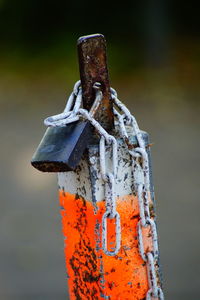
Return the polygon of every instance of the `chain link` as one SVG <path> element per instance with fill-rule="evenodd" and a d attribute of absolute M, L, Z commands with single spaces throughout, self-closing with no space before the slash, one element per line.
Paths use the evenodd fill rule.
<path fill-rule="evenodd" d="M 162 290 L 159 286 L 157 289 L 158 293 L 158 297 L 156 297 L 160 300 L 164 300 L 164 295 Z M 146 295 L 146 300 L 151 300 L 153 295 L 152 293 L 152 289 L 149 289 L 149 290 Z"/>
<path fill-rule="evenodd" d="M 153 298 L 164 300 L 164 296 L 162 290 L 157 281 L 156 270 L 156 266 L 158 262 L 158 244 L 156 224 L 150 215 L 149 200 L 150 191 L 149 174 L 149 162 L 144 140 L 136 120 L 124 104 L 118 99 L 116 91 L 111 88 L 111 93 L 114 106 L 113 111 L 119 125 L 120 135 L 124 140 L 127 145 L 129 154 L 136 165 L 134 172 L 134 176 L 136 183 L 135 185 L 138 197 L 140 219 L 137 226 L 139 252 L 142 259 L 146 262 L 148 275 L 149 289 L 146 295 L 146 300 L 151 300 Z M 105 187 L 104 191 L 105 195 L 106 210 L 102 217 L 102 248 L 105 254 L 111 256 L 115 256 L 120 249 L 121 239 L 121 233 L 120 216 L 116 209 L 116 198 L 115 189 L 118 159 L 117 158 L 117 142 L 114 136 L 110 135 L 93 117 L 92 110 L 89 112 L 81 107 L 82 103 L 82 90 L 80 80 L 75 85 L 73 91 L 68 100 L 67 104 L 63 113 L 45 119 L 44 123 L 48 126 L 64 126 L 72 122 L 82 119 L 88 120 L 95 128 L 100 137 L 99 147 L 100 165 L 100 173 Z M 108 241 L 108 219 L 115 219 L 115 248 L 108 251 L 107 239 Z M 150 227 L 152 242 L 152 251 L 146 251 L 144 246 L 142 228 Z M 102 93 L 98 85 L 94 85 L 96 96 L 94 103 L 94 107 L 98 107 L 102 98 Z M 130 135 L 137 137 L 138 147 L 135 148 L 130 139 Z M 111 170 L 107 170 L 107 158 L 111 156 Z M 132 128 L 132 134 L 128 133 L 126 127 L 128 125 Z"/>
<path fill-rule="evenodd" d="M 124 140 L 127 145 L 129 153 L 132 158 L 136 164 L 135 172 L 134 176 L 136 183 L 136 187 L 138 198 L 140 219 L 137 225 L 139 254 L 140 253 L 142 259 L 146 262 L 148 275 L 149 289 L 146 295 L 146 300 L 150 300 L 153 298 L 164 300 L 164 295 L 162 290 L 157 281 L 156 266 L 158 262 L 158 258 L 159 254 L 158 247 L 157 228 L 154 219 L 150 215 L 150 210 L 149 206 L 150 204 L 149 197 L 150 193 L 149 170 L 149 165 L 148 154 L 146 150 L 145 143 L 143 137 L 136 120 L 122 102 L 118 99 L 116 91 L 111 88 L 112 98 L 116 108 L 114 108 L 114 113 L 118 120 L 121 136 Z M 149 226 L 150 228 L 152 243 L 152 251 L 146 250 L 144 246 L 142 229 Z M 130 125 L 132 129 L 132 134 L 136 136 L 139 147 L 135 148 L 131 143 L 128 133 L 126 129 L 126 125 Z M 120 112 L 119 114 L 118 109 Z"/>
<path fill-rule="evenodd" d="M 112 165 L 113 169 L 112 172 L 107 172 L 106 167 L 106 161 L 105 138 L 102 136 L 100 140 L 100 169 L 102 178 L 105 184 L 105 191 L 106 207 L 106 211 L 102 218 L 102 245 L 104 253 L 110 256 L 115 256 L 119 252 L 121 241 L 121 233 L 120 216 L 116 209 L 116 200 L 115 187 L 115 183 L 117 164 L 117 144 L 116 139 L 112 137 L 111 141 L 112 151 Z M 115 236 L 116 234 L 115 243 L 115 247 L 113 251 L 109 251 L 107 245 L 107 219 L 115 219 Z"/>

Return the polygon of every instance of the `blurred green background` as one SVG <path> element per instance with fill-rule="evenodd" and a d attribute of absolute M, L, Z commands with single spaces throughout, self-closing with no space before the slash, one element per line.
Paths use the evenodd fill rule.
<path fill-rule="evenodd" d="M 78 1 L 0 0 L 0 82 L 1 174 L 0 189 L 1 193 L 0 212 L 0 300 L 51 299 L 67 299 L 67 287 L 64 262 L 63 242 L 57 195 L 56 175 L 43 174 L 30 167 L 30 159 L 44 132 L 43 118 L 61 112 L 74 83 L 79 77 L 77 60 L 76 41 L 79 36 L 98 32 L 106 35 L 111 84 L 118 92 L 120 98 L 131 109 L 138 121 L 141 128 L 149 132 L 153 143 L 152 150 L 160 243 L 161 257 L 166 298 L 172 300 L 200 300 L 199 254 L 200 250 L 199 236 L 200 232 L 199 212 L 200 208 L 199 193 L 199 162 L 200 63 L 200 24 L 199 11 L 194 1 L 185 2 L 168 0 L 128 1 L 121 3 L 111 2 Z"/>

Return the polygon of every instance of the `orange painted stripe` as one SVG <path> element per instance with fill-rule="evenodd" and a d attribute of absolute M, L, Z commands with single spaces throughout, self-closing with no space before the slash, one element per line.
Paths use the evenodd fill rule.
<path fill-rule="evenodd" d="M 121 217 L 121 227 L 122 239 L 121 248 L 117 256 L 112 257 L 105 255 L 101 249 L 101 224 L 102 216 L 105 211 L 105 201 L 99 202 L 96 210 L 90 202 L 71 194 L 59 191 L 62 220 L 62 224 L 65 241 L 65 245 L 64 249 L 65 253 L 70 299 L 84 300 L 110 299 L 114 300 L 121 299 L 125 300 L 127 299 L 140 300 L 144 299 L 148 289 L 147 269 L 145 263 L 141 258 L 139 254 L 136 226 L 139 219 L 139 211 L 137 198 L 132 195 L 121 197 L 117 200 L 117 210 Z M 108 248 L 111 249 L 114 245 L 115 229 L 114 220 L 108 220 L 108 227 L 109 231 L 108 238 Z M 150 228 L 146 228 L 143 233 L 145 240 L 145 251 L 152 249 L 151 240 Z"/>

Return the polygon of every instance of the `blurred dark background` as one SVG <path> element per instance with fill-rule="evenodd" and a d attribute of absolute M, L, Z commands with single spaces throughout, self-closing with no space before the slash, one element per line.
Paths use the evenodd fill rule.
<path fill-rule="evenodd" d="M 78 1 L 0 0 L 0 81 L 1 175 L 0 189 L 1 193 L 0 212 L 0 300 L 51 299 L 67 299 L 67 287 L 64 262 L 63 247 L 57 190 L 56 175 L 43 174 L 30 167 L 30 159 L 44 132 L 43 118 L 61 112 L 74 83 L 79 77 L 76 47 L 76 41 L 79 36 L 98 32 L 106 35 L 108 50 L 108 61 L 112 86 L 117 89 L 120 99 L 126 103 L 134 114 L 142 128 L 150 133 L 153 144 L 152 150 L 162 266 L 166 299 L 177 300 L 200 300 L 200 285 L 199 260 L 200 246 L 199 237 L 200 231 L 199 212 L 200 208 L 199 193 L 199 161 L 200 55 L 200 21 L 198 8 L 194 1 L 151 0 L 147 1 L 128 1 L 121 3 L 105 1 Z"/>

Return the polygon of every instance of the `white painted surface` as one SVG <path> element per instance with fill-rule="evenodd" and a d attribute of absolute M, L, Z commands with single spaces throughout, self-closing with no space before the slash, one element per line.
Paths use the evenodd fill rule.
<path fill-rule="evenodd" d="M 72 194 L 77 194 L 89 201 L 94 202 L 102 201 L 105 197 L 104 187 L 104 183 L 101 177 L 100 171 L 99 154 L 99 150 L 98 145 L 89 147 L 89 158 L 85 155 L 77 168 L 76 172 L 72 171 L 70 172 L 58 173 L 58 184 L 60 188 Z M 134 177 L 137 176 L 137 172 L 135 169 L 133 175 L 133 169 L 134 167 L 130 155 L 127 151 L 127 149 L 121 139 L 118 139 L 118 164 L 117 168 L 116 191 L 116 196 L 123 196 L 129 194 L 133 194 L 135 190 L 134 185 Z M 108 147 L 106 149 L 106 165 L 108 172 L 112 167 L 112 161 L 111 154 Z"/>

